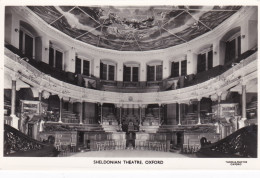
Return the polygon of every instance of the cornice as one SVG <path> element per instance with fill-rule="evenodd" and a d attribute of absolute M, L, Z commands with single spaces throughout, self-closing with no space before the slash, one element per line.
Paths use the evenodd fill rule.
<path fill-rule="evenodd" d="M 179 51 L 185 51 L 192 50 L 202 45 L 206 44 L 210 44 L 214 41 L 219 39 L 219 37 L 225 34 L 229 30 L 236 26 L 241 24 L 245 18 L 247 18 L 254 13 L 253 7 L 242 7 L 238 12 L 234 14 L 214 29 L 186 43 L 164 49 L 149 51 L 119 51 L 108 49 L 101 48 L 76 40 L 54 28 L 54 27 L 50 26 L 28 8 L 24 6 L 19 6 L 13 7 L 12 12 L 18 15 L 23 19 L 38 28 L 42 33 L 47 34 L 51 38 L 58 40 L 56 41 L 61 41 L 68 46 L 74 47 L 80 51 L 87 51 L 89 55 L 93 56 L 95 58 L 103 58 L 109 56 L 109 58 L 120 59 L 137 57 L 138 58 L 145 58 L 150 59 L 152 55 L 152 59 L 159 59 L 163 57 L 168 58 L 172 55 L 174 51 L 179 54 Z"/>

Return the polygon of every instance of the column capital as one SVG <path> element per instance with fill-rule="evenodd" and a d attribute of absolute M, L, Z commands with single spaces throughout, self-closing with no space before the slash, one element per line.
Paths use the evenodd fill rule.
<path fill-rule="evenodd" d="M 64 96 L 59 94 L 59 96 L 58 94 L 59 99 L 63 99 Z"/>
<path fill-rule="evenodd" d="M 201 101 L 202 97 L 200 96 L 196 98 L 198 99 L 196 100 Z"/>
<path fill-rule="evenodd" d="M 44 99 L 48 99 L 51 94 L 47 91 L 43 90 L 42 95 L 42 96 Z"/>

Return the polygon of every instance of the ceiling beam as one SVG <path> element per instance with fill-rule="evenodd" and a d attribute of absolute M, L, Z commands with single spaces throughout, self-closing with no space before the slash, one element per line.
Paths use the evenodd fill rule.
<path fill-rule="evenodd" d="M 62 18 L 64 15 L 62 13 L 62 15 L 53 21 L 48 25 L 50 25 L 54 23 L 58 20 Z M 74 7 L 72 8 L 67 12 L 70 12 L 74 9 L 76 8 Z"/>
<path fill-rule="evenodd" d="M 182 41 L 187 42 L 186 40 L 180 37 L 173 33 L 172 33 L 163 27 L 161 28 L 163 29 L 169 33 L 177 38 L 181 39 Z"/>
<path fill-rule="evenodd" d="M 96 22 L 97 23 L 101 25 L 100 22 L 97 21 L 83 10 L 78 6 L 74 6 L 76 7 L 86 15 Z"/>
<path fill-rule="evenodd" d="M 77 39 L 95 30 L 101 26 L 100 24 L 98 27 L 91 29 L 91 30 L 84 33 L 74 38 Z"/>
<path fill-rule="evenodd" d="M 188 13 L 188 9 L 186 12 L 194 19 L 198 22 L 199 22 L 204 26 L 210 30 L 213 30 L 201 21 L 200 20 L 195 18 L 189 11 Z"/>

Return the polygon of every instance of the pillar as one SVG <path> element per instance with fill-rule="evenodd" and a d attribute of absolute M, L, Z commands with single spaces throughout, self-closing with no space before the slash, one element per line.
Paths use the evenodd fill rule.
<path fill-rule="evenodd" d="M 242 87 L 242 119 L 246 120 L 246 85 L 243 84 Z"/>
<path fill-rule="evenodd" d="M 161 103 L 158 104 L 159 107 L 158 108 L 159 120 L 159 125 L 161 125 L 161 112 L 160 114 Z"/>
<path fill-rule="evenodd" d="M 120 105 L 119 112 L 119 128 L 121 132 L 122 129 L 122 105 Z"/>
<path fill-rule="evenodd" d="M 142 120 L 142 105 L 139 105 L 140 111 L 139 124 L 140 127 L 142 123 L 141 124 Z"/>
<path fill-rule="evenodd" d="M 100 59 L 94 59 L 93 62 L 93 75 L 98 78 L 100 78 Z"/>
<path fill-rule="evenodd" d="M 62 123 L 62 109 L 63 101 L 63 97 L 61 96 L 59 96 L 60 102 L 60 110 L 59 121 L 57 122 Z"/>
<path fill-rule="evenodd" d="M 101 109 L 100 113 L 101 111 L 101 117 L 100 115 L 101 121 L 101 126 L 103 123 L 103 108 L 102 107 L 103 103 L 100 103 L 101 108 L 99 109 Z"/>
<path fill-rule="evenodd" d="M 12 118 L 12 127 L 16 128 L 17 130 L 18 128 L 18 124 L 19 118 L 17 117 L 15 112 L 17 111 L 15 111 L 16 105 L 16 80 L 13 80 L 12 78 L 12 89 L 11 104 L 11 115 L 10 115 Z"/>
<path fill-rule="evenodd" d="M 178 120 L 179 118 L 178 125 L 181 125 L 181 103 L 178 103 L 178 107 L 179 105 L 178 110 L 178 118 L 179 116 Z"/>
<path fill-rule="evenodd" d="M 71 72 L 74 73 L 75 71 L 75 65 L 76 61 L 75 58 L 76 54 L 75 49 L 76 48 L 73 47 L 69 48 L 66 52 L 65 50 L 64 62 L 64 66 L 63 66 L 65 71 L 67 72 Z"/>
<path fill-rule="evenodd" d="M 81 111 L 80 116 L 80 124 L 83 124 L 84 112 L 84 101 L 81 101 L 81 106 L 80 113 Z"/>
<path fill-rule="evenodd" d="M 163 79 L 165 79 L 169 78 L 170 74 L 170 64 L 169 60 L 165 59 L 164 61 L 163 59 Z"/>
<path fill-rule="evenodd" d="M 121 60 L 117 62 L 117 67 L 116 71 L 117 69 L 116 76 L 117 74 L 116 80 L 119 81 L 123 81 L 123 63 Z"/>
<path fill-rule="evenodd" d="M 197 72 L 197 55 L 193 52 L 190 50 L 187 52 L 187 75 L 194 74 L 198 73 Z M 181 67 L 181 60 L 179 64 Z"/>
<path fill-rule="evenodd" d="M 148 81 L 147 80 L 147 75 L 146 77 L 147 73 L 147 66 L 145 62 L 141 61 L 140 68 L 140 82 Z"/>
<path fill-rule="evenodd" d="M 217 93 L 218 105 L 217 110 L 217 114 L 219 120 L 220 118 L 220 109 L 221 97 L 221 93 Z"/>
<path fill-rule="evenodd" d="M 198 121 L 197 125 L 201 125 L 200 111 L 200 102 L 201 98 L 198 98 L 198 104 L 197 108 L 198 112 L 197 110 L 198 114 L 197 112 L 198 116 Z"/>
<path fill-rule="evenodd" d="M 50 44 L 49 37 L 46 35 L 45 35 L 41 37 L 42 43 L 42 61 L 47 64 L 49 63 L 49 42 Z"/>
<path fill-rule="evenodd" d="M 39 114 L 43 113 L 42 112 L 42 107 L 41 109 L 42 104 L 41 106 L 42 96 L 42 91 L 39 91 L 38 95 L 39 97 Z"/>

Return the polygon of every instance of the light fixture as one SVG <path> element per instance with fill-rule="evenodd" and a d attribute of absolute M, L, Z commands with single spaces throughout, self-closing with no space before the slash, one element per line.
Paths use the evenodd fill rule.
<path fill-rule="evenodd" d="M 14 29 L 16 33 L 17 32 L 20 30 L 16 28 Z"/>
<path fill-rule="evenodd" d="M 45 51 L 48 51 L 48 49 L 49 48 L 45 47 Z"/>
<path fill-rule="evenodd" d="M 215 50 L 214 52 L 215 56 L 217 53 Z"/>
<path fill-rule="evenodd" d="M 245 37 L 245 35 L 244 35 L 241 36 L 243 40 Z"/>

